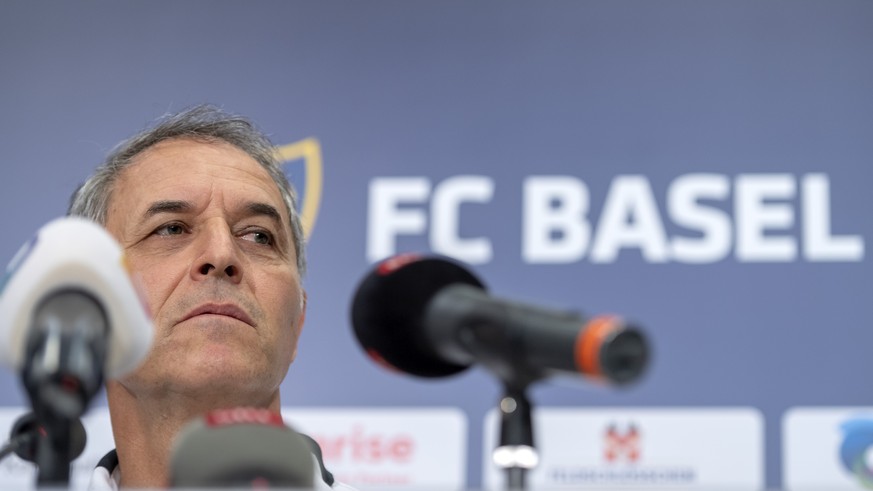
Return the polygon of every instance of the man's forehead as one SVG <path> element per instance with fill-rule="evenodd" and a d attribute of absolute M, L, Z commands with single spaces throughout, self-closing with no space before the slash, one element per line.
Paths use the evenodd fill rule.
<path fill-rule="evenodd" d="M 283 221 L 287 220 L 287 210 L 278 185 L 263 166 L 239 148 L 222 141 L 203 141 L 186 138 L 176 138 L 153 145 L 135 157 L 128 168 L 121 173 L 113 193 L 114 209 L 119 205 L 136 214 L 144 213 L 159 202 L 176 201 L 186 201 L 194 204 L 219 193 L 226 205 L 243 210 L 252 208 L 252 204 L 261 204 L 275 208 Z"/>

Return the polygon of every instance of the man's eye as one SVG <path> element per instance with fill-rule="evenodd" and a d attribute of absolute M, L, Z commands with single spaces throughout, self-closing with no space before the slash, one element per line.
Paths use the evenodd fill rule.
<path fill-rule="evenodd" d="M 184 233 L 185 229 L 183 225 L 176 223 L 170 223 L 162 226 L 155 230 L 155 234 L 159 236 L 164 236 L 179 235 Z"/>
<path fill-rule="evenodd" d="M 271 234 L 267 232 L 261 231 L 251 231 L 243 235 L 242 238 L 259 244 L 267 245 L 271 245 L 273 242 L 273 238 Z"/>

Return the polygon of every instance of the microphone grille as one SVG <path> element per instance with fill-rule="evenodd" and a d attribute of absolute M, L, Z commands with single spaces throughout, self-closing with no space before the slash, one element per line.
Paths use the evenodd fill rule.
<path fill-rule="evenodd" d="M 460 365 L 442 360 L 425 338 L 424 315 L 429 302 L 442 289 L 453 284 L 465 284 L 484 289 L 482 282 L 466 269 L 452 261 L 437 257 L 425 257 L 414 255 L 402 255 L 387 259 L 376 266 L 362 281 L 358 287 L 352 303 L 351 318 L 355 334 L 364 351 L 377 363 L 391 369 L 422 377 L 441 377 L 455 374 L 466 369 L 469 365 Z"/>
<path fill-rule="evenodd" d="M 187 424 L 176 438 L 170 464 L 170 487 L 204 488 L 213 487 L 263 487 L 312 488 L 314 480 L 314 458 L 302 436 L 286 425 L 276 423 L 282 419 L 279 415 L 266 410 L 249 408 L 237 408 L 212 412 Z"/>

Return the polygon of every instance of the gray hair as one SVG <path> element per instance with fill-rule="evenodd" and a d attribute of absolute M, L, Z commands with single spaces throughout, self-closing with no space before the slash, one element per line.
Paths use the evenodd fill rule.
<path fill-rule="evenodd" d="M 161 118 L 154 126 L 143 131 L 116 146 L 88 180 L 76 190 L 71 200 L 68 215 L 87 217 L 105 226 L 108 207 L 115 183 L 123 170 L 133 162 L 136 156 L 154 145 L 163 141 L 179 138 L 185 138 L 209 142 L 222 141 L 237 147 L 249 155 L 265 169 L 278 187 L 289 216 L 293 242 L 296 250 L 298 270 L 302 276 L 305 272 L 304 238 L 300 215 L 296 205 L 296 194 L 281 168 L 275 149 L 269 139 L 246 118 L 228 113 L 212 105 L 203 104 Z"/>

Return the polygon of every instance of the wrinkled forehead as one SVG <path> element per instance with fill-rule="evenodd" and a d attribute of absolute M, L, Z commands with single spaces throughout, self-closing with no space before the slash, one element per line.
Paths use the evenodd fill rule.
<path fill-rule="evenodd" d="M 135 212 L 132 208 L 148 207 L 150 201 L 158 199 L 194 199 L 204 193 L 221 193 L 228 198 L 264 202 L 276 207 L 283 221 L 288 221 L 288 210 L 278 185 L 266 169 L 246 152 L 231 144 L 220 140 L 207 141 L 202 139 L 176 138 L 160 142 L 146 149 L 134 157 L 128 167 L 121 172 L 114 188 L 111 210 L 121 204 L 129 212 Z"/>

